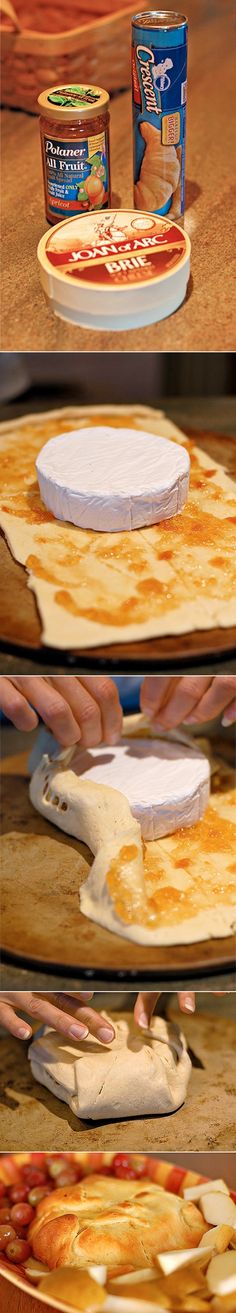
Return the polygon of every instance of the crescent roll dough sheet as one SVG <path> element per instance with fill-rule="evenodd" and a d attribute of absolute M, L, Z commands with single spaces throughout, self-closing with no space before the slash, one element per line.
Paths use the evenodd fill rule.
<path fill-rule="evenodd" d="M 235 806 L 234 773 L 231 768 L 212 759 L 211 797 L 208 806 L 209 776 L 207 759 L 185 734 L 168 735 L 168 744 L 176 753 L 175 805 L 171 807 L 171 790 L 173 786 L 173 759 L 169 758 L 170 772 L 168 806 L 166 810 L 163 792 L 167 786 L 162 757 L 164 737 L 160 739 L 161 786 L 156 761 L 152 783 L 156 781 L 157 808 L 149 779 L 148 798 L 143 808 L 145 790 L 138 796 L 140 780 L 133 771 L 124 776 L 128 797 L 119 789 L 98 781 L 97 771 L 99 750 L 84 752 L 76 749 L 69 768 L 65 762 L 44 755 L 31 780 L 30 795 L 34 807 L 49 821 L 75 838 L 87 844 L 94 856 L 90 872 L 80 888 L 80 907 L 83 915 L 112 932 L 141 944 L 162 945 L 190 943 L 234 933 L 236 922 L 235 873 Z M 148 731 L 139 715 L 125 719 L 125 729 L 130 738 L 130 749 L 147 737 Z M 177 797 L 177 763 L 181 746 L 189 797 Z M 196 773 L 203 768 L 203 794 L 196 785 Z M 101 777 L 104 781 L 104 754 L 100 749 Z M 125 736 L 120 747 L 125 752 L 129 740 Z M 154 822 L 157 834 L 163 837 L 152 838 Z M 149 732 L 154 747 L 159 741 Z M 85 773 L 81 775 L 79 762 L 84 763 Z M 113 749 L 109 749 L 112 779 L 112 759 Z"/>
<path fill-rule="evenodd" d="M 139 1032 L 132 1017 L 118 1018 L 114 1014 L 115 1040 L 104 1049 L 96 1038 L 89 1036 L 82 1042 L 71 1042 L 54 1032 L 46 1031 L 43 1037 L 34 1040 L 30 1047 L 29 1054 L 32 1072 L 35 1078 L 59 1098 L 67 1103 L 75 1115 L 82 1119 L 103 1120 L 169 1113 L 177 1109 L 184 1102 L 191 1071 L 191 1064 L 184 1037 L 177 1027 L 158 1017 L 154 1017 L 151 1024 L 152 1038 Z M 102 1014 L 105 1021 L 110 1019 L 104 1010 Z"/>

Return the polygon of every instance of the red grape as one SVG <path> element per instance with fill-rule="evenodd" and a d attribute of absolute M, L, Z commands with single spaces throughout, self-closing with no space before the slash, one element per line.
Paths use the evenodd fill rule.
<path fill-rule="evenodd" d="M 23 1185 L 16 1185 L 11 1187 L 9 1191 L 10 1199 L 12 1205 L 18 1203 L 27 1201 L 28 1193 L 28 1188 L 27 1184 Z"/>
<path fill-rule="evenodd" d="M 6 1189 L 7 1188 L 6 1185 L 1 1180 L 0 1183 L 0 1199 L 1 1201 L 4 1197 L 5 1199 Z"/>
<path fill-rule="evenodd" d="M 48 1160 L 47 1164 L 47 1168 L 50 1178 L 57 1178 L 63 1170 L 64 1164 L 63 1158 L 56 1156 L 50 1160 Z M 71 1168 L 69 1164 L 68 1169 L 70 1172 Z M 66 1168 L 67 1170 L 67 1163 Z M 72 1169 L 73 1172 L 73 1166 Z"/>
<path fill-rule="evenodd" d="M 114 1156 L 112 1165 L 113 1171 L 115 1175 L 119 1178 L 124 1179 L 135 1179 L 136 1175 L 135 1171 L 131 1164 L 129 1155 L 124 1153 L 119 1153 Z"/>
<path fill-rule="evenodd" d="M 0 1208 L 0 1224 L 3 1223 L 8 1222 L 10 1219 L 10 1205 L 7 1203 L 6 1205 Z"/>
<path fill-rule="evenodd" d="M 45 1172 L 46 1168 L 45 1167 L 45 1153 L 43 1152 L 34 1152 L 32 1165 L 37 1166 L 37 1168 L 41 1168 Z"/>
<path fill-rule="evenodd" d="M 11 1219 L 14 1224 L 25 1227 L 29 1225 L 33 1219 L 34 1215 L 34 1211 L 29 1203 L 21 1203 L 19 1202 L 12 1207 L 11 1212 Z"/>
<path fill-rule="evenodd" d="M 66 1168 L 67 1169 L 62 1170 L 60 1174 L 57 1178 L 57 1184 L 58 1188 L 75 1184 L 78 1180 L 76 1171 L 72 1171 Z"/>
<path fill-rule="evenodd" d="M 42 1198 L 52 1193 L 52 1189 L 53 1189 L 52 1185 L 45 1183 L 45 1186 L 37 1187 L 33 1187 L 33 1188 L 28 1195 L 28 1202 L 34 1209 Z"/>
<path fill-rule="evenodd" d="M 6 1252 L 7 1257 L 14 1263 L 20 1264 L 26 1261 L 27 1258 L 30 1257 L 31 1251 L 30 1246 L 26 1240 L 22 1239 L 16 1237 L 7 1245 Z"/>
<path fill-rule="evenodd" d="M 27 1239 L 27 1228 L 23 1226 L 18 1223 L 14 1223 L 14 1225 L 16 1233 L 17 1238 L 26 1239 Z"/>
<path fill-rule="evenodd" d="M 1 1252 L 5 1250 L 9 1242 L 15 1239 L 16 1234 L 14 1228 L 9 1224 L 5 1223 L 0 1226 L 0 1250 Z"/>
<path fill-rule="evenodd" d="M 40 1186 L 44 1184 L 46 1177 L 46 1173 L 36 1168 L 32 1164 L 27 1164 L 22 1167 L 22 1175 L 25 1183 L 27 1184 L 29 1189 L 34 1186 Z"/>

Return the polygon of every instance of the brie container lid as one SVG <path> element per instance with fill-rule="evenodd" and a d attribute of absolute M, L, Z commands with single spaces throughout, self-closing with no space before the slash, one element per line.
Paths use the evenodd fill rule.
<path fill-rule="evenodd" d="M 185 298 L 190 268 L 190 239 L 178 224 L 157 215 L 135 210 L 108 210 L 95 212 L 63 221 L 42 237 L 37 252 L 43 289 L 55 315 L 83 327 L 106 330 L 116 330 L 133 328 L 161 320 L 174 312 Z"/>

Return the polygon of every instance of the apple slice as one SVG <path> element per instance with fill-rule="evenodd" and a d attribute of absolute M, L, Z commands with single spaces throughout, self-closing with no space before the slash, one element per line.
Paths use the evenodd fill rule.
<path fill-rule="evenodd" d="M 148 1300 L 148 1304 L 141 1295 L 140 1299 L 132 1297 L 128 1298 L 120 1294 L 118 1295 L 108 1294 L 106 1300 L 104 1307 L 104 1313 L 148 1313 L 166 1313 L 167 1310 L 171 1312 L 172 1305 L 169 1299 L 162 1303 L 153 1302 Z"/>
<path fill-rule="evenodd" d="M 208 1306 L 209 1313 L 235 1313 L 236 1304 L 235 1303 L 235 1292 L 234 1294 L 228 1295 L 221 1297 L 216 1295 Z"/>
<path fill-rule="evenodd" d="M 206 1278 L 203 1274 L 201 1262 L 197 1264 L 189 1262 L 181 1268 L 167 1276 L 163 1276 L 158 1283 L 158 1296 L 161 1300 L 163 1296 L 168 1296 L 175 1307 L 177 1297 L 179 1302 L 183 1301 L 185 1297 L 195 1294 L 203 1297 L 207 1291 Z"/>
<path fill-rule="evenodd" d="M 220 1296 L 236 1294 L 236 1254 L 232 1251 L 227 1251 L 226 1253 L 217 1255 L 212 1258 L 208 1267 L 207 1274 L 207 1284 L 211 1294 Z"/>
<path fill-rule="evenodd" d="M 169 1275 L 177 1269 L 197 1261 L 203 1266 L 204 1262 L 208 1262 L 208 1253 L 212 1254 L 214 1247 L 210 1242 L 207 1246 L 208 1234 L 207 1232 L 205 1237 L 206 1243 L 204 1255 L 200 1251 L 200 1246 L 194 1249 L 190 1249 L 178 1251 L 168 1252 L 162 1254 L 158 1254 L 158 1266 L 160 1266 L 163 1273 L 167 1276 Z"/>
<path fill-rule="evenodd" d="M 106 1266 L 102 1265 L 91 1265 L 89 1268 L 89 1273 L 99 1285 L 105 1286 L 107 1277 L 107 1270 Z"/>
<path fill-rule="evenodd" d="M 210 1313 L 210 1306 L 208 1300 L 207 1302 L 203 1299 L 197 1295 L 187 1297 L 182 1303 L 178 1304 L 178 1313 Z M 173 1313 L 174 1313 L 174 1306 L 173 1308 Z"/>
<path fill-rule="evenodd" d="M 199 1247 L 208 1250 L 209 1246 L 218 1253 L 224 1252 L 235 1235 L 234 1228 L 231 1226 L 223 1223 L 217 1226 L 213 1227 L 209 1231 L 205 1233 L 201 1239 Z M 235 1245 L 236 1243 L 236 1237 L 235 1239 Z"/>
<path fill-rule="evenodd" d="M 32 1282 L 38 1284 L 41 1279 L 48 1274 L 49 1270 L 47 1266 L 32 1256 L 33 1257 L 28 1258 L 23 1265 L 25 1273 L 29 1275 Z"/>
<path fill-rule="evenodd" d="M 157 1280 L 157 1268 L 152 1268 L 138 1269 L 126 1274 L 116 1272 L 115 1276 L 108 1270 L 107 1285 L 108 1289 L 112 1291 L 116 1289 L 117 1285 L 121 1289 L 123 1285 L 131 1285 L 140 1283 L 145 1280 L 146 1281 Z"/>
<path fill-rule="evenodd" d="M 206 1182 L 205 1184 L 200 1182 L 199 1185 L 189 1188 L 185 1189 L 183 1192 L 183 1196 L 186 1200 L 193 1201 L 197 1201 L 204 1196 L 203 1195 L 211 1190 L 211 1192 L 215 1191 L 223 1193 L 229 1195 L 229 1190 L 225 1182 L 221 1179 Z"/>
<path fill-rule="evenodd" d="M 200 1197 L 200 1207 L 205 1220 L 211 1225 L 225 1224 L 236 1228 L 236 1207 L 230 1196 L 210 1189 L 210 1190 Z"/>

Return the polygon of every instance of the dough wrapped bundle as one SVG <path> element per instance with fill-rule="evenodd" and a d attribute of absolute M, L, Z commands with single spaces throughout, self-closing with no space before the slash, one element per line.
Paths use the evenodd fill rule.
<path fill-rule="evenodd" d="M 186 1048 L 185 1039 L 176 1026 L 168 1023 L 162 1018 L 154 1017 L 151 1027 L 152 1038 L 139 1032 L 132 1017 L 125 1017 L 117 1020 L 114 1014 L 115 1040 L 104 1049 L 96 1038 L 89 1036 L 83 1041 L 77 1043 L 70 1041 L 54 1032 L 46 1031 L 43 1037 L 37 1039 L 31 1044 L 29 1055 L 33 1074 L 38 1081 L 45 1085 L 58 1097 L 68 1103 L 73 1113 L 82 1119 L 103 1120 L 169 1113 L 179 1108 L 184 1101 L 191 1070 L 191 1064 Z M 103 1011 L 104 1020 L 110 1020 Z"/>
<path fill-rule="evenodd" d="M 207 1227 L 198 1208 L 194 1204 L 164 1190 L 148 1179 L 128 1180 L 92 1175 L 76 1185 L 57 1189 L 41 1201 L 30 1229 L 30 1239 L 34 1254 L 39 1260 L 46 1263 L 51 1269 L 68 1264 L 83 1268 L 88 1264 L 98 1264 L 112 1267 L 127 1265 L 136 1268 L 155 1266 L 158 1252 L 197 1246 Z"/>

